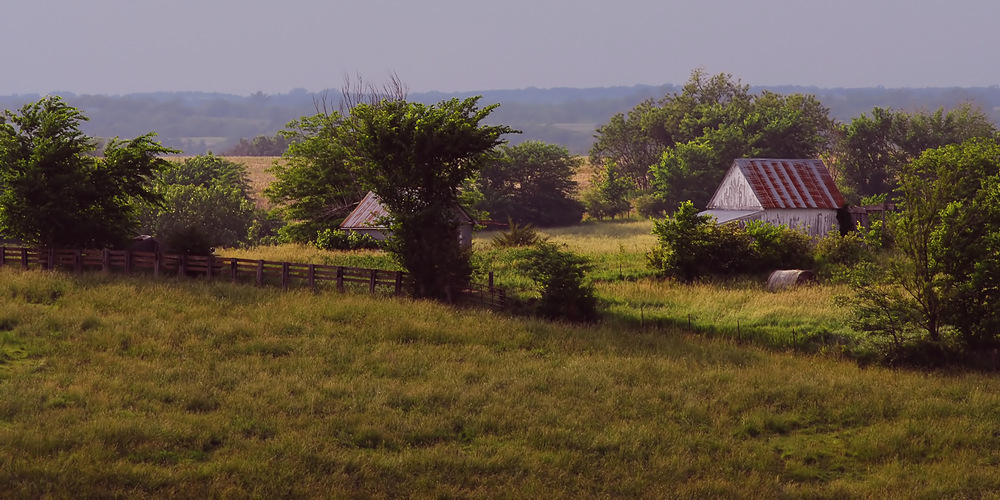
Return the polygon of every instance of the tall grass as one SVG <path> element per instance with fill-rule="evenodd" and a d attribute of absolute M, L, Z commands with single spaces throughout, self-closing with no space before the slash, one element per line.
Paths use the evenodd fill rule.
<path fill-rule="evenodd" d="M 982 375 L 929 375 L 860 367 L 828 358 L 767 352 L 726 340 L 694 337 L 677 328 L 623 329 L 613 325 L 582 327 L 519 319 L 413 301 L 295 290 L 286 291 L 199 280 L 162 280 L 95 275 L 80 277 L 0 268 L 0 328 L 4 352 L 21 353 L 0 357 L 0 479 L 6 497 L 68 496 L 573 497 L 784 497 L 981 497 L 1000 489 L 1000 432 L 1000 394 L 994 377 Z"/>

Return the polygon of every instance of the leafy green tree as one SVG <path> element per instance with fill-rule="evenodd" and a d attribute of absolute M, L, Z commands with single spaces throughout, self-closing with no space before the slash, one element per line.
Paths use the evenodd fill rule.
<path fill-rule="evenodd" d="M 645 193 L 651 188 L 664 203 L 672 207 L 687 199 L 693 200 L 696 206 L 704 206 L 733 160 L 739 157 L 770 157 L 797 158 L 814 157 L 827 145 L 833 124 L 826 109 L 812 96 L 797 94 L 786 96 L 767 91 L 751 95 L 749 88 L 725 73 L 709 77 L 700 69 L 695 71 L 680 93 L 673 93 L 656 102 L 645 101 L 626 114 L 615 115 L 609 123 L 599 128 L 595 144 L 591 151 L 591 163 L 597 165 L 612 161 L 620 165 L 623 174 L 634 181 L 634 188 Z"/>
<path fill-rule="evenodd" d="M 103 157 L 96 157 L 96 141 L 80 132 L 80 123 L 88 119 L 78 110 L 68 105 L 60 97 L 48 97 L 25 105 L 17 113 L 6 109 L 0 117 L 0 233 L 4 238 L 15 239 L 25 243 L 67 248 L 82 247 L 96 248 L 122 245 L 135 235 L 138 224 L 137 202 L 156 203 L 161 199 L 152 187 L 155 173 L 168 163 L 158 155 L 178 152 L 161 146 L 153 140 L 154 134 L 147 134 L 131 140 L 112 139 L 105 147 Z"/>
<path fill-rule="evenodd" d="M 256 207 L 249 193 L 249 180 L 245 165 L 210 154 L 186 159 L 182 162 L 172 164 L 161 173 L 158 191 L 164 203 L 147 206 L 142 218 L 143 230 L 158 237 L 171 251 L 196 254 L 207 254 L 212 247 L 234 247 L 250 244 L 251 228 L 255 222 L 265 217 L 264 212 Z"/>
<path fill-rule="evenodd" d="M 347 125 L 351 139 L 347 146 L 358 177 L 378 196 L 391 214 L 390 226 L 393 236 L 388 247 L 400 263 L 413 277 L 415 296 L 447 300 L 451 289 L 467 282 L 471 272 L 469 251 L 461 248 L 458 237 L 459 219 L 457 211 L 460 187 L 495 158 L 495 148 L 502 142 L 501 135 L 516 132 L 507 126 L 480 124 L 498 105 L 478 107 L 479 96 L 462 100 L 454 99 L 427 105 L 398 100 L 383 100 L 377 103 L 359 103 L 353 107 Z"/>
<path fill-rule="evenodd" d="M 344 117 L 338 112 L 323 112 L 290 122 L 280 134 L 291 142 L 284 156 L 285 164 L 276 163 L 270 170 L 277 179 L 263 191 L 269 201 L 277 206 L 276 212 L 289 223 L 282 230 L 288 240 L 299 242 L 315 241 L 318 234 L 327 229 L 336 229 L 344 218 L 350 213 L 352 206 L 366 194 L 351 166 L 350 137 L 345 136 Z"/>
<path fill-rule="evenodd" d="M 923 151 L 951 144 L 958 144 L 975 137 L 994 137 L 997 132 L 995 125 L 981 109 L 965 104 L 946 112 L 943 107 L 932 113 L 922 112 L 912 113 L 877 107 L 873 109 L 870 116 L 863 114 L 839 128 L 834 151 L 834 167 L 840 184 L 852 199 L 890 193 L 897 187 L 897 177 L 906 164 L 919 157 Z"/>
<path fill-rule="evenodd" d="M 628 213 L 631 208 L 629 197 L 632 190 L 632 183 L 620 173 L 620 170 L 614 162 L 608 162 L 595 170 L 591 187 L 583 195 L 583 204 L 590 216 L 597 219 L 612 218 Z"/>
<path fill-rule="evenodd" d="M 551 226 L 571 225 L 580 221 L 584 210 L 582 204 L 573 198 L 577 185 L 572 177 L 581 163 L 580 159 L 572 156 L 567 149 L 561 146 L 535 141 L 528 141 L 515 146 L 503 145 L 499 147 L 497 160 L 486 164 L 476 178 L 477 187 L 483 198 L 476 208 L 489 212 L 491 216 L 544 227 Z"/>
<path fill-rule="evenodd" d="M 973 350 L 997 345 L 1000 322 L 1000 208 L 1000 143 L 992 139 L 971 139 L 965 142 L 927 150 L 917 159 L 902 166 L 898 176 L 899 210 L 887 223 L 898 253 L 888 267 L 873 277 L 865 276 L 876 272 L 869 268 L 859 268 L 854 279 L 854 295 L 845 301 L 853 307 L 857 323 L 867 325 L 867 332 L 900 338 L 899 332 L 924 332 L 918 338 L 943 348 L 949 331 L 956 331 L 963 346 Z M 893 288 L 899 292 L 875 302 L 869 290 L 877 286 Z M 878 311 L 892 311 L 891 316 Z"/>

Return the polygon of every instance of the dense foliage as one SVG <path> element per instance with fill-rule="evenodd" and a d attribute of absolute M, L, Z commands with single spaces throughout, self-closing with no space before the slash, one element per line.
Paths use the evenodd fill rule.
<path fill-rule="evenodd" d="M 703 207 L 735 158 L 746 157 L 789 158 L 813 158 L 826 147 L 833 124 L 828 112 L 814 96 L 801 94 L 783 95 L 767 91 L 752 94 L 749 87 L 724 74 L 709 77 L 701 70 L 695 70 L 682 92 L 670 94 L 658 101 L 647 100 L 625 114 L 615 114 L 608 123 L 598 128 L 595 143 L 590 155 L 592 165 L 603 165 L 612 161 L 638 192 L 652 190 L 667 207 L 675 207 L 683 200 L 692 200 L 696 206 Z"/>
<path fill-rule="evenodd" d="M 592 267 L 588 259 L 547 241 L 541 241 L 523 254 L 524 260 L 523 269 L 539 287 L 540 299 L 537 305 L 537 312 L 545 317 L 573 321 L 593 321 L 597 319 L 597 300 L 593 286 L 585 281 L 586 272 Z"/>
<path fill-rule="evenodd" d="M 452 99 L 431 106 L 398 100 L 384 100 L 378 103 L 359 103 L 352 110 L 346 125 L 352 139 L 347 145 L 358 180 L 378 196 L 391 215 L 390 227 L 393 235 L 387 247 L 413 278 L 414 296 L 447 299 L 451 289 L 467 282 L 472 271 L 468 249 L 461 246 L 459 241 L 460 209 L 458 205 L 460 187 L 495 158 L 494 148 L 502 142 L 501 136 L 515 131 L 505 126 L 480 124 L 497 106 L 478 107 L 479 97 L 462 100 Z"/>
<path fill-rule="evenodd" d="M 302 243 L 315 241 L 319 233 L 327 229 L 336 229 L 352 208 L 365 194 L 350 164 L 350 152 L 346 145 L 351 141 L 344 134 L 344 118 L 338 112 L 324 112 L 291 121 L 282 133 L 282 137 L 292 141 L 283 157 L 287 161 L 283 164 L 276 163 L 271 170 L 277 179 L 263 191 L 269 201 L 277 206 L 276 213 L 288 223 L 281 230 L 285 240 Z"/>
<path fill-rule="evenodd" d="M 896 247 L 888 266 L 862 266 L 851 277 L 854 294 L 844 300 L 855 310 L 855 327 L 873 334 L 892 338 L 897 350 L 910 344 L 926 342 L 940 353 L 955 348 L 967 351 L 976 351 L 997 346 L 1000 323 L 1000 208 L 1000 142 L 987 139 L 973 139 L 963 143 L 927 150 L 917 159 L 900 167 L 898 195 L 901 209 L 889 219 L 887 228 Z"/>
<path fill-rule="evenodd" d="M 898 110 L 877 107 L 871 110 L 871 115 L 864 114 L 839 127 L 834 150 L 834 166 L 846 195 L 855 201 L 863 197 L 890 193 L 898 186 L 897 177 L 908 163 L 919 157 L 923 151 L 951 144 L 958 144 L 975 137 L 992 138 L 997 132 L 996 126 L 982 110 L 967 103 L 947 111 L 943 107 L 932 113 L 924 111 L 909 113 Z"/>
<path fill-rule="evenodd" d="M 160 184 L 156 190 L 163 200 L 162 204 L 146 206 L 142 218 L 142 228 L 146 233 L 154 235 L 170 250 L 184 253 L 203 254 L 209 253 L 213 247 L 236 247 L 252 243 L 252 239 L 260 236 L 251 234 L 251 228 L 260 224 L 265 215 L 255 204 L 249 193 L 249 183 L 245 165 L 209 154 L 186 159 L 178 163 L 172 163 L 159 176 Z"/>
<path fill-rule="evenodd" d="M 809 268 L 813 264 L 811 242 L 806 233 L 783 226 L 776 226 L 757 221 L 750 221 L 743 226 L 735 224 L 718 224 L 711 216 L 700 215 L 691 201 L 682 202 L 675 214 L 665 219 L 654 221 L 653 233 L 658 237 L 659 246 L 653 249 L 648 256 L 650 264 L 660 275 L 684 281 L 691 281 L 703 278 L 767 272 L 784 268 Z"/>
<path fill-rule="evenodd" d="M 167 164 L 158 155 L 177 152 L 164 147 L 153 140 L 153 133 L 130 140 L 112 139 L 105 147 L 103 157 L 97 157 L 97 141 L 81 132 L 80 124 L 87 119 L 81 111 L 68 105 L 58 97 L 46 97 L 34 103 L 27 104 L 16 112 L 5 110 L 0 117 L 0 236 L 25 243 L 68 248 L 97 248 L 122 245 L 135 235 L 138 227 L 137 203 L 160 203 L 161 197 L 153 188 L 154 175 Z"/>
<path fill-rule="evenodd" d="M 515 146 L 500 145 L 496 160 L 486 163 L 474 182 L 482 197 L 476 208 L 488 212 L 491 218 L 498 220 L 510 219 L 518 223 L 525 223 L 543 227 L 568 225 L 580 222 L 584 209 L 581 203 L 574 198 L 578 186 L 572 178 L 581 163 L 580 158 L 572 156 L 567 149 L 561 146 L 535 141 L 527 141 Z"/>

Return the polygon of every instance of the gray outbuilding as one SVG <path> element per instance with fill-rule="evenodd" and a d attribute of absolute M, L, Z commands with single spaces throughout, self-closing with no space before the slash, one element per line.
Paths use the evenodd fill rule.
<path fill-rule="evenodd" d="M 839 209 L 846 206 L 846 201 L 835 184 L 825 164 L 820 159 L 768 159 L 745 158 L 735 160 L 702 214 L 714 216 L 720 223 L 760 220 L 775 225 L 783 225 L 801 230 L 814 237 L 821 237 L 831 231 L 839 229 L 837 214 Z"/>

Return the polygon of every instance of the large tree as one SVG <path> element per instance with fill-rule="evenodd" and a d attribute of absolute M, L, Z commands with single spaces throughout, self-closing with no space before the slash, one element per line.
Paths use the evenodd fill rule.
<path fill-rule="evenodd" d="M 287 239 L 300 242 L 313 241 L 319 232 L 338 227 L 339 223 L 350 213 L 351 206 L 365 195 L 350 164 L 350 151 L 347 147 L 350 141 L 344 126 L 345 120 L 342 114 L 335 111 L 320 110 L 317 114 L 290 122 L 280 135 L 291 142 L 287 151 L 283 156 L 284 162 L 276 162 L 271 171 L 277 179 L 263 192 L 269 201 L 277 206 L 277 212 L 289 223 L 282 230 Z"/>
<path fill-rule="evenodd" d="M 833 124 L 826 109 L 813 96 L 796 94 L 788 96 L 766 91 L 756 94 L 751 93 L 749 88 L 725 73 L 709 77 L 701 70 L 695 70 L 681 92 L 670 94 L 657 102 L 645 101 L 626 114 L 615 115 L 608 124 L 598 129 L 597 140 L 591 152 L 591 162 L 597 166 L 613 161 L 623 174 L 633 180 L 637 190 L 644 191 L 650 188 L 670 207 L 690 198 L 698 207 L 704 205 L 735 158 L 746 157 L 811 158 L 826 147 Z"/>
<path fill-rule="evenodd" d="M 848 196 L 856 201 L 863 197 L 891 193 L 897 185 L 897 178 L 904 167 L 919 156 L 923 151 L 951 144 L 958 144 L 975 137 L 992 137 L 997 133 L 996 126 L 982 110 L 968 103 L 947 111 L 942 107 L 932 113 L 924 112 L 907 113 L 902 111 L 877 107 L 872 110 L 870 115 L 863 114 L 838 129 L 834 151 L 835 169 L 839 183 Z"/>
<path fill-rule="evenodd" d="M 178 152 L 163 147 L 149 134 L 130 140 L 113 139 L 105 146 L 103 157 L 97 157 L 97 141 L 81 132 L 79 124 L 87 119 L 79 110 L 68 105 L 60 97 L 48 97 L 25 105 L 17 113 L 6 109 L 0 117 L 0 236 L 26 243 L 58 247 L 103 247 L 121 245 L 134 235 L 138 224 L 137 202 L 156 203 L 161 199 L 153 189 L 155 173 L 168 163 L 158 155 Z"/>
<path fill-rule="evenodd" d="M 518 223 L 528 223 L 540 226 L 556 226 L 573 224 L 581 221 L 584 206 L 573 197 L 578 185 L 572 178 L 581 163 L 580 159 L 569 154 L 568 150 L 561 146 L 535 141 L 528 141 L 515 146 L 503 145 L 499 147 L 497 159 L 484 165 L 474 183 L 483 196 L 476 208 L 489 212 L 492 218 L 503 220 L 510 219 Z"/>
<path fill-rule="evenodd" d="M 249 178 L 245 165 L 210 154 L 189 158 L 177 163 L 171 163 L 158 177 L 157 193 L 161 195 L 163 203 L 146 206 L 141 218 L 143 231 L 154 235 L 173 251 L 197 254 L 207 254 L 212 247 L 233 247 L 250 243 L 250 230 L 255 222 L 264 218 L 263 210 L 257 208 L 250 194 Z"/>
<path fill-rule="evenodd" d="M 916 159 L 903 165 L 898 174 L 899 211 L 892 216 L 888 225 L 897 249 L 896 258 L 886 270 L 863 268 L 854 278 L 855 297 L 850 301 L 855 307 L 859 326 L 870 333 L 886 335 L 898 340 L 910 334 L 937 343 L 947 340 L 947 331 L 957 331 L 963 344 L 971 348 L 993 347 L 997 345 L 1000 322 L 1000 174 L 1000 144 L 996 140 L 980 138 L 927 150 Z M 884 289 L 891 293 L 873 293 Z"/>
<path fill-rule="evenodd" d="M 386 99 L 376 103 L 362 102 L 352 107 L 347 125 L 351 139 L 347 145 L 359 179 L 378 196 L 392 215 L 390 224 L 393 234 L 389 249 L 413 277 L 415 296 L 446 299 L 451 289 L 466 282 L 471 272 L 469 252 L 460 247 L 458 237 L 458 203 L 460 187 L 495 156 L 495 147 L 502 143 L 501 135 L 516 132 L 507 126 L 480 124 L 498 105 L 478 107 L 479 96 L 463 100 L 453 99 L 430 105 Z"/>

